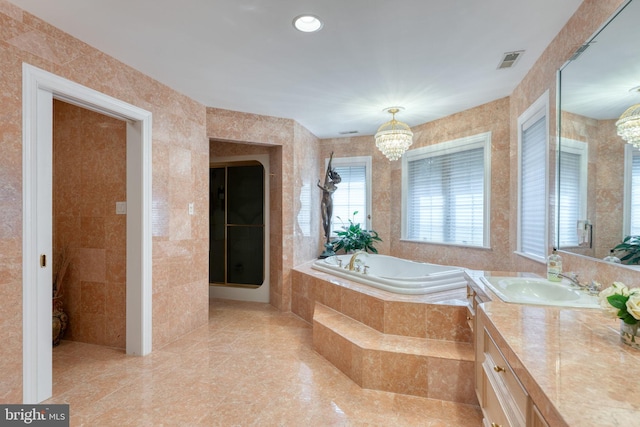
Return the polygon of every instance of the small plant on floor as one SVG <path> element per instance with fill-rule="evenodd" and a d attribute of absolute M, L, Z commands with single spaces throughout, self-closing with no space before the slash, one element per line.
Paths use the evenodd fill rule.
<path fill-rule="evenodd" d="M 359 223 L 354 223 L 353 219 L 348 219 L 349 225 L 342 225 L 342 231 L 336 231 L 337 238 L 332 241 L 333 248 L 336 252 L 342 249 L 347 253 L 362 250 L 367 252 L 378 253 L 378 252 L 374 245 L 382 240 L 376 231 L 363 229 Z M 353 214 L 354 219 L 358 212 L 357 210 Z M 339 219 L 342 221 L 340 217 L 336 217 Z"/>

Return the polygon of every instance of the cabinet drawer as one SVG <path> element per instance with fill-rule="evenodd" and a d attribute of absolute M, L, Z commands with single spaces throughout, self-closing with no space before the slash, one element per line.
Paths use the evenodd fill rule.
<path fill-rule="evenodd" d="M 495 391 L 485 373 L 484 374 L 483 383 L 485 384 L 484 397 L 485 397 L 484 404 L 482 408 L 484 418 L 483 420 L 483 424 L 488 427 L 509 427 L 510 425 L 509 421 L 495 392 Z"/>
<path fill-rule="evenodd" d="M 505 394 L 513 401 L 515 407 L 514 411 L 520 412 L 512 414 L 515 418 L 524 420 L 527 412 L 528 395 L 513 372 L 493 340 L 485 329 L 484 343 L 485 361 L 483 365 L 488 375 L 492 376 L 499 387 L 505 390 Z"/>

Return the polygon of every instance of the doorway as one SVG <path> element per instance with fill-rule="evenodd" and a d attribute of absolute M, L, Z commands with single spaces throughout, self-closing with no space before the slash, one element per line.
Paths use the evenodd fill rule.
<path fill-rule="evenodd" d="M 211 297 L 263 302 L 269 302 L 269 250 L 267 225 L 269 216 L 268 189 L 268 156 L 251 156 L 253 157 L 217 159 L 210 167 L 210 248 L 209 277 Z"/>
<path fill-rule="evenodd" d="M 151 352 L 152 319 L 151 304 L 152 287 L 151 180 L 152 175 L 151 154 L 151 113 L 27 64 L 23 64 L 23 267 L 23 403 L 39 403 L 52 395 L 52 167 L 52 140 L 53 98 L 126 121 L 126 192 L 128 199 L 126 225 L 126 353 L 134 355 L 145 355 Z"/>

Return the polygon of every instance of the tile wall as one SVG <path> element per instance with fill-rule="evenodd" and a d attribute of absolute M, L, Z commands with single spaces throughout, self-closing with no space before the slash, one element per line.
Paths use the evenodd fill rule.
<path fill-rule="evenodd" d="M 204 106 L 63 32 L 5 0 L 0 0 L 0 102 L 3 108 L 0 117 L 0 199 L 3 209 L 0 228 L 0 327 L 4 332 L 0 355 L 3 362 L 0 371 L 0 402 L 22 402 L 22 119 L 22 63 L 27 63 L 152 112 L 153 224 L 153 347 L 159 348 L 199 326 L 206 324 L 208 317 L 208 168 L 209 148 L 206 133 L 206 110 Z M 195 202 L 195 215 L 188 216 L 188 202 Z"/>
<path fill-rule="evenodd" d="M 308 165 L 318 163 L 319 140 L 306 129 L 292 120 L 231 111 L 214 108 L 207 108 L 207 134 L 211 141 L 211 156 L 225 156 L 261 153 L 266 149 L 269 154 L 271 171 L 270 182 L 270 232 L 271 254 L 270 303 L 281 310 L 289 311 L 291 306 L 291 269 L 296 265 L 317 257 L 321 250 L 319 207 L 320 197 L 314 198 L 312 189 L 310 198 L 303 196 L 318 179 L 317 172 Z M 304 215 L 303 202 L 309 217 L 303 226 L 298 222 Z M 299 216 L 302 210 L 303 216 Z"/>
<path fill-rule="evenodd" d="M 588 180 L 589 190 L 587 196 L 587 217 L 596 225 L 593 229 L 593 247 L 571 248 L 572 252 L 601 259 L 608 255 L 610 250 L 619 243 L 621 239 L 620 232 L 623 228 L 623 203 L 625 146 L 628 145 L 616 135 L 615 120 L 598 120 L 562 111 L 562 137 L 587 143 L 588 151 Z"/>
<path fill-rule="evenodd" d="M 63 286 L 63 297 L 64 309 L 69 317 L 69 324 L 64 339 L 125 349 L 126 342 L 126 215 L 117 215 L 115 205 L 117 201 L 126 201 L 126 127 L 125 122 L 54 99 L 53 144 L 53 217 L 54 255 L 65 249 L 71 260 Z"/>
<path fill-rule="evenodd" d="M 371 156 L 373 173 L 372 192 L 372 228 L 378 232 L 383 240 L 382 244 L 377 246 L 380 252 L 408 259 L 453 265 L 458 265 L 474 269 L 483 269 L 490 265 L 495 269 L 510 269 L 511 263 L 508 229 L 510 218 L 507 214 L 510 201 L 509 187 L 499 184 L 508 181 L 509 169 L 500 165 L 509 165 L 509 98 L 504 98 L 437 120 L 414 127 L 414 141 L 410 149 L 418 148 L 491 131 L 491 155 L 492 159 L 491 180 L 491 249 L 478 249 L 458 247 L 453 250 L 448 246 L 410 242 L 401 240 L 401 160 L 390 162 L 376 147 L 372 136 L 321 140 L 321 162 L 317 167 L 324 168 L 324 160 L 334 151 L 334 157 Z"/>
<path fill-rule="evenodd" d="M 509 182 L 508 191 L 495 188 L 492 197 L 492 233 L 496 233 L 490 250 L 452 250 L 435 246 L 411 244 L 398 239 L 398 205 L 400 174 L 399 164 L 389 164 L 372 149 L 371 136 L 321 142 L 292 120 L 207 108 L 61 31 L 4 0 L 0 0 L 0 102 L 4 106 L 0 121 L 0 196 L 4 214 L 0 222 L 0 327 L 5 333 L 0 355 L 3 361 L 0 376 L 0 402 L 16 402 L 22 399 L 22 64 L 26 62 L 153 112 L 153 346 L 160 346 L 207 322 L 208 218 L 208 187 L 209 139 L 275 146 L 270 152 L 271 163 L 280 171 L 271 178 L 272 190 L 281 188 L 281 192 L 272 198 L 271 230 L 273 246 L 271 303 L 279 309 L 288 310 L 291 303 L 291 268 L 322 248 L 319 221 L 311 220 L 311 234 L 307 236 L 296 228 L 302 190 L 308 182 L 315 183 L 324 169 L 323 159 L 333 150 L 342 155 L 369 152 L 374 158 L 374 203 L 379 208 L 374 213 L 373 226 L 385 239 L 383 252 L 453 264 L 466 264 L 472 268 L 508 268 L 523 271 L 544 272 L 544 266 L 512 253 L 516 245 L 517 149 L 517 117 L 548 88 L 550 99 L 550 129 L 555 129 L 555 72 L 571 55 L 621 4 L 622 0 L 586 0 L 509 97 L 415 128 L 417 146 L 491 130 L 494 147 L 492 153 L 495 164 L 509 166 L 493 168 L 492 182 Z M 565 268 L 582 272 L 586 279 L 637 281 L 640 277 L 637 271 L 609 265 L 573 255 L 565 255 Z M 186 205 L 194 201 L 196 215 L 188 216 Z M 311 212 L 317 211 L 317 201 L 312 201 Z M 550 159 L 555 162 L 555 152 L 550 149 Z"/>

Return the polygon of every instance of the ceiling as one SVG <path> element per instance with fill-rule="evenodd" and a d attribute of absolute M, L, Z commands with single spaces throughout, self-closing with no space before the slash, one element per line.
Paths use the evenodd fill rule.
<path fill-rule="evenodd" d="M 108 54 L 207 106 L 294 119 L 320 138 L 338 137 L 347 132 L 368 135 L 374 133 L 379 125 L 390 118 L 384 107 L 399 106 L 406 108 L 396 118 L 414 126 L 509 95 L 578 7 L 582 0 L 446 0 L 193 0 L 180 2 L 168 0 L 9 0 L 13 3 Z M 324 27 L 318 33 L 300 33 L 292 27 L 293 18 L 301 14 L 313 14 L 323 19 Z M 513 68 L 497 70 L 505 52 L 526 51 Z"/>

